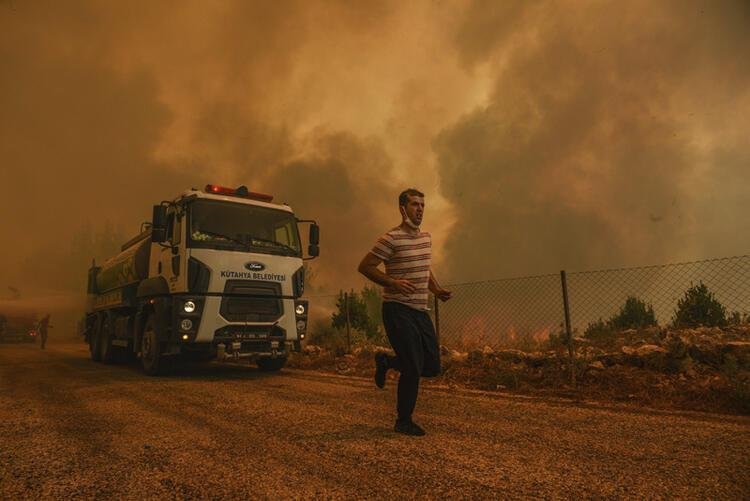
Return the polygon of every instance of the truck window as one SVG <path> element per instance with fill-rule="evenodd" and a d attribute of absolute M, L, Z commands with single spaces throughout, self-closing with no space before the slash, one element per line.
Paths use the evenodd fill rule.
<path fill-rule="evenodd" d="M 177 217 L 176 213 L 172 211 L 168 212 L 167 229 L 167 239 L 174 245 L 178 245 L 181 240 L 181 218 Z"/>
<path fill-rule="evenodd" d="M 196 200 L 189 205 L 186 222 L 188 247 L 221 249 L 292 256 L 301 256 L 301 251 L 296 220 L 291 212 L 246 204 L 232 203 L 209 200 Z"/>
<path fill-rule="evenodd" d="M 286 226 L 277 227 L 275 230 L 275 240 L 284 244 L 290 246 L 294 245 L 289 233 L 289 226 L 285 225 Z"/>
<path fill-rule="evenodd" d="M 167 240 L 172 241 L 173 241 L 173 234 L 174 228 L 175 216 L 174 212 L 168 212 L 167 219 L 168 217 L 167 226 Z"/>
<path fill-rule="evenodd" d="M 173 224 L 173 231 L 171 241 L 173 245 L 178 245 L 181 241 L 181 236 L 182 220 L 183 218 L 175 215 Z"/>

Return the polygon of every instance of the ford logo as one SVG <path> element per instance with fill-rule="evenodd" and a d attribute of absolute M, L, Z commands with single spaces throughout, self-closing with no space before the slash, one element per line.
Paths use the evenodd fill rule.
<path fill-rule="evenodd" d="M 254 271 L 261 271 L 265 269 L 265 265 L 263 263 L 257 262 L 249 262 L 244 265 L 247 270 Z"/>

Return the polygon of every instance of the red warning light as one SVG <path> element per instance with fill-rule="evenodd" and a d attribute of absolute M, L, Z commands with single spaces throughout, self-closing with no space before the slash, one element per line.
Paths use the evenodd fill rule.
<path fill-rule="evenodd" d="M 206 192 L 217 194 L 228 195 L 235 195 L 235 190 L 231 188 L 219 186 L 220 185 L 214 185 L 210 184 L 206 186 Z"/>
<path fill-rule="evenodd" d="M 205 191 L 209 193 L 222 195 L 233 196 L 252 199 L 260 201 L 269 202 L 273 201 L 273 196 L 271 195 L 253 192 L 248 191 L 246 186 L 241 186 L 236 189 L 210 184 L 205 186 Z"/>

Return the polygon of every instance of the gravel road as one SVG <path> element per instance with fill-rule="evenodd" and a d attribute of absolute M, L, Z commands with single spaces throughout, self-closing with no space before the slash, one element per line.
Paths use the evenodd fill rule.
<path fill-rule="evenodd" d="M 679 498 L 748 499 L 750 495 L 750 418 L 694 413 L 658 412 L 635 408 L 551 401 L 423 387 L 415 418 L 429 433 L 424 437 L 405 437 L 392 432 L 395 384 L 379 391 L 367 380 L 291 370 L 269 376 L 252 367 L 211 364 L 184 369 L 170 377 L 149 378 L 141 374 L 135 365 L 104 365 L 91 362 L 83 344 L 49 345 L 46 351 L 27 345 L 0 345 L 0 499 L 73 498 L 160 499 L 241 498 L 441 498 Z"/>

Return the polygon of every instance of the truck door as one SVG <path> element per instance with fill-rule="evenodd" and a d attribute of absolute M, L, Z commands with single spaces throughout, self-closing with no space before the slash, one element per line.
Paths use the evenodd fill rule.
<path fill-rule="evenodd" d="M 184 255 L 182 243 L 183 239 L 182 236 L 183 218 L 171 208 L 167 213 L 167 242 L 170 246 L 165 246 L 161 248 L 159 263 L 160 275 L 166 279 L 171 292 L 178 292 L 184 279 L 185 272 L 184 265 Z"/>

